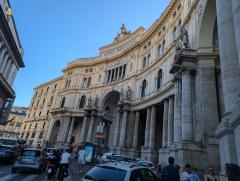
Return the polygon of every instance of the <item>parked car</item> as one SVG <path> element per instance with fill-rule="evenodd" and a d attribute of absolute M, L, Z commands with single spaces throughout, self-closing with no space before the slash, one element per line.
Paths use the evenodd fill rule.
<path fill-rule="evenodd" d="M 110 158 L 111 161 L 121 161 L 128 162 L 129 160 L 129 158 L 125 156 L 121 155 L 112 155 Z"/>
<path fill-rule="evenodd" d="M 40 172 L 46 170 L 48 159 L 47 161 L 47 156 L 45 152 L 39 149 L 31 148 L 27 148 L 23 150 L 20 157 L 14 164 L 12 168 L 12 173 L 16 173 L 19 170 L 35 170 Z"/>
<path fill-rule="evenodd" d="M 18 148 L 19 147 L 18 140 L 15 138 L 0 137 L 0 144 L 4 145 L 8 145 Z"/>
<path fill-rule="evenodd" d="M 10 145 L 2 145 L 1 143 L 0 148 L 0 160 L 3 161 L 9 162 L 11 163 L 16 159 L 17 155 L 17 153 L 15 147 Z"/>
<path fill-rule="evenodd" d="M 123 162 L 108 162 L 110 163 L 100 164 L 91 169 L 81 180 L 82 181 L 90 181 L 94 180 L 99 181 L 99 180 L 110 181 L 139 181 L 137 180 L 146 181 L 158 181 L 158 179 L 156 175 L 149 168 L 140 166 L 139 164 Z"/>
<path fill-rule="evenodd" d="M 111 157 L 116 154 L 112 153 L 105 153 L 100 157 L 99 157 L 97 161 L 99 162 L 97 163 L 103 163 L 110 162 L 111 161 Z"/>
<path fill-rule="evenodd" d="M 138 161 L 139 165 L 140 165 L 144 167 L 150 168 L 156 175 L 157 173 L 157 169 L 151 161 L 144 160 L 140 160 Z"/>

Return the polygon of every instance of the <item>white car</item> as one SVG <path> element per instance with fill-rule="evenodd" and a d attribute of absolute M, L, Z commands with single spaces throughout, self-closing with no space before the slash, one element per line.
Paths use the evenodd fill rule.
<path fill-rule="evenodd" d="M 151 161 L 143 160 L 139 160 L 138 163 L 140 166 L 146 167 L 150 169 L 156 174 L 157 174 L 157 169 Z"/>
<path fill-rule="evenodd" d="M 81 180 L 82 181 L 98 181 L 102 180 L 107 181 L 140 181 L 138 180 L 145 181 L 158 181 L 158 179 L 156 175 L 149 168 L 140 166 L 141 165 L 133 163 L 125 162 L 108 162 L 110 163 L 100 164 L 91 169 Z"/>
<path fill-rule="evenodd" d="M 101 163 L 105 163 L 111 161 L 112 156 L 116 155 L 113 153 L 104 153 L 99 159 L 98 157 L 98 162 Z"/>

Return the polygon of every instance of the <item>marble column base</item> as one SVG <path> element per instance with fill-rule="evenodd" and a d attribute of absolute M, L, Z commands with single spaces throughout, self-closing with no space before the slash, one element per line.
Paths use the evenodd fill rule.
<path fill-rule="evenodd" d="M 127 156 L 131 158 L 140 158 L 141 154 L 141 151 L 135 148 L 130 148 L 132 149 L 128 149 L 128 151 Z"/>
<path fill-rule="evenodd" d="M 163 169 L 163 166 L 168 165 L 169 150 L 168 148 L 163 148 L 159 149 L 159 155 L 158 159 L 160 164 L 162 165 L 162 167 Z"/>
<path fill-rule="evenodd" d="M 171 156 L 175 158 L 175 164 L 179 165 L 180 167 L 184 167 L 186 163 L 191 164 L 192 167 L 201 169 L 205 169 L 205 168 L 207 164 L 206 156 L 204 148 L 200 147 L 200 146 L 193 143 L 187 142 L 183 142 L 179 143 L 176 143 L 169 148 L 168 147 L 169 153 L 166 159 L 166 163 L 168 160 L 168 156 Z"/>
<path fill-rule="evenodd" d="M 155 150 L 148 148 L 143 148 L 141 151 L 141 159 L 146 160 L 152 161 L 155 162 L 158 158 L 158 152 Z"/>

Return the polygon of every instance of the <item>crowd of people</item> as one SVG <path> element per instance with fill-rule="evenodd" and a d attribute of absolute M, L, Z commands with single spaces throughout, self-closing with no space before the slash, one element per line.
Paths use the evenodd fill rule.
<path fill-rule="evenodd" d="M 59 178 L 61 173 L 62 173 L 64 168 L 66 168 L 68 169 L 72 159 L 76 159 L 77 160 L 78 168 L 77 173 L 82 173 L 83 170 L 86 163 L 86 153 L 82 146 L 76 147 L 73 151 L 68 149 L 60 150 L 60 149 L 56 151 L 53 157 L 50 157 L 49 162 L 50 162 L 58 166 L 59 168 L 58 174 L 58 178 Z"/>
<path fill-rule="evenodd" d="M 204 175 L 200 173 L 198 169 L 197 168 L 193 168 L 190 164 L 187 164 L 182 168 L 176 164 L 175 165 L 175 161 L 173 157 L 169 157 L 168 160 L 168 165 L 158 170 L 161 172 L 160 176 L 160 180 L 163 181 L 198 181 L 202 180 L 207 181 L 219 181 L 219 177 L 212 166 L 209 166 L 206 170 Z M 72 159 L 76 159 L 78 166 L 77 174 L 78 173 L 82 173 L 84 168 L 86 164 L 86 152 L 82 146 L 78 146 L 80 147 L 76 147 L 70 151 L 71 150 L 63 150 L 65 151 L 58 150 L 56 154 L 55 160 L 56 164 L 58 164 L 59 167 L 58 178 L 64 167 L 69 169 L 69 163 L 70 165 Z M 240 181 L 240 168 L 238 165 L 234 164 L 226 164 L 226 173 L 225 177 L 227 177 L 229 181 Z M 199 179 L 202 178 L 204 179 Z"/>
<path fill-rule="evenodd" d="M 181 170 L 179 166 L 175 164 L 174 163 L 174 158 L 169 156 L 168 161 L 169 164 L 163 168 L 161 176 L 161 181 L 198 181 L 202 180 L 201 178 L 200 180 L 200 174 L 198 173 L 198 169 L 194 168 L 192 168 L 190 164 L 186 164 L 183 170 Z M 226 175 L 222 175 L 222 176 L 227 177 L 229 181 L 240 181 L 240 168 L 238 165 L 234 164 L 226 164 Z M 219 177 L 212 166 L 211 166 L 205 171 L 207 172 L 203 175 L 203 180 L 205 181 L 219 181 Z"/>

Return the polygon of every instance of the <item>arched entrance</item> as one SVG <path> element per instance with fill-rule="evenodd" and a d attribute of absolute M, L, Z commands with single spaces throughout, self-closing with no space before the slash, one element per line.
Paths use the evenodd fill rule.
<path fill-rule="evenodd" d="M 216 4 L 216 0 L 208 0 L 205 5 L 202 18 L 199 29 L 199 34 L 198 38 L 199 42 L 198 47 L 198 60 L 199 74 L 196 75 L 197 94 L 201 95 L 201 98 L 197 96 L 196 100 L 197 104 L 201 104 L 196 112 L 195 134 L 194 138 L 196 142 L 200 143 L 211 138 L 215 138 L 214 133 L 219 123 L 219 119 L 223 113 L 223 104 L 222 83 L 220 63 L 219 55 L 218 38 L 218 28 L 217 21 Z M 204 155 L 205 158 L 202 164 L 205 168 L 206 166 L 211 165 L 215 167 L 215 169 L 219 170 L 219 150 L 217 144 L 210 144 L 206 142 L 205 146 Z M 207 95 L 211 98 L 209 99 L 203 98 Z"/>
<path fill-rule="evenodd" d="M 104 145 L 105 148 L 109 148 L 112 147 L 113 141 L 114 129 L 115 125 L 115 121 L 117 112 L 118 102 L 120 98 L 120 93 L 117 91 L 112 91 L 108 93 L 107 93 L 105 97 L 103 98 L 101 106 L 102 113 L 102 119 L 99 119 L 104 122 L 104 138 L 100 141 L 102 141 L 101 144 Z"/>
<path fill-rule="evenodd" d="M 60 127 L 60 121 L 58 120 L 54 123 L 51 134 L 49 141 L 49 144 L 51 147 L 56 145 L 57 141 L 57 139 Z"/>

